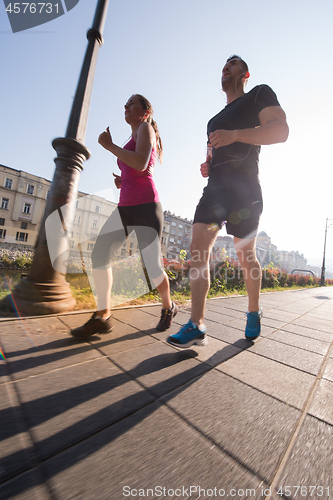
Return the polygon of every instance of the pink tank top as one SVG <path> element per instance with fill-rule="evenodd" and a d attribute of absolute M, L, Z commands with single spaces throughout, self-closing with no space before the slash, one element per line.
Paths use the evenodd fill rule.
<path fill-rule="evenodd" d="M 119 159 L 116 161 L 121 171 L 121 185 L 120 196 L 118 206 L 130 206 L 148 203 L 159 202 L 159 196 L 153 180 L 153 172 L 156 159 L 156 149 L 153 148 L 147 168 L 142 172 L 130 167 Z M 133 136 L 123 148 L 135 152 L 136 143 Z"/>

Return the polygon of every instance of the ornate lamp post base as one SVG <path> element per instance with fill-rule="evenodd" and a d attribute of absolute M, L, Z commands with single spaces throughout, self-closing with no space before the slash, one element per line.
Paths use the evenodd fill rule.
<path fill-rule="evenodd" d="M 58 282 L 42 283 L 29 282 L 29 278 L 22 278 L 20 283 L 15 289 L 10 296 L 6 297 L 5 304 L 18 310 L 20 314 L 27 315 L 36 315 L 55 314 L 73 310 L 75 306 L 76 302 L 70 291 L 69 284 L 64 280 Z"/>

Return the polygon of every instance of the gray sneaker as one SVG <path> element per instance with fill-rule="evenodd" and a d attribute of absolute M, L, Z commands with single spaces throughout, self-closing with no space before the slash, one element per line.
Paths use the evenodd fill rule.
<path fill-rule="evenodd" d="M 105 320 L 97 317 L 96 316 L 96 311 L 89 320 L 82 326 L 71 330 L 71 335 L 77 338 L 87 338 L 95 334 L 102 333 L 107 333 L 111 332 L 112 328 L 113 328 L 111 316 Z"/>

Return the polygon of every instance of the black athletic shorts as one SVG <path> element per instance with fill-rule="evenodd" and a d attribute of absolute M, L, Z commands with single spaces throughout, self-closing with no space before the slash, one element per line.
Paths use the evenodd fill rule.
<path fill-rule="evenodd" d="M 133 206 L 118 206 L 112 213 L 103 226 L 98 236 L 91 256 L 93 268 L 98 269 L 109 268 L 116 253 L 126 240 L 133 230 L 135 230 L 141 254 L 150 279 L 158 278 L 162 274 L 163 270 L 161 259 L 161 254 L 160 241 L 163 223 L 163 213 L 161 203 L 147 203 Z"/>
<path fill-rule="evenodd" d="M 216 224 L 221 228 L 225 221 L 227 233 L 242 239 L 250 239 L 256 236 L 263 207 L 262 194 L 260 184 L 257 178 L 247 176 L 240 174 L 229 174 L 221 177 L 214 176 L 214 180 L 210 179 L 197 206 L 194 218 L 194 223 Z"/>

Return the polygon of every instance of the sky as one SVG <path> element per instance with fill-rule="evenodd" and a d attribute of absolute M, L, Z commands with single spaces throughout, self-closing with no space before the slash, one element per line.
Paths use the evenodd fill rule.
<path fill-rule="evenodd" d="M 153 106 L 164 149 L 163 163 L 156 165 L 154 178 L 164 209 L 191 220 L 207 180 L 201 177 L 200 165 L 205 159 L 207 121 L 225 106 L 227 100 L 221 90 L 221 70 L 228 56 L 238 53 L 248 64 L 251 74 L 246 91 L 261 83 L 272 86 L 287 116 L 290 132 L 287 143 L 262 147 L 259 170 L 264 202 L 259 231 L 265 231 L 279 250 L 300 251 L 311 263 L 320 265 L 323 255 L 326 219 L 333 219 L 333 166 L 331 157 L 333 101 L 332 93 L 333 67 L 331 54 L 333 6 L 332 0 L 281 0 L 277 2 L 262 0 L 227 2 L 220 0 L 110 0 L 103 36 L 105 41 L 99 51 L 90 106 L 85 143 L 91 154 L 80 177 L 79 190 L 88 193 L 97 193 L 113 185 L 113 172 L 119 172 L 115 158 L 97 143 L 98 135 L 109 125 L 115 144 L 122 146 L 130 136 L 130 128 L 124 120 L 124 104 L 133 93 L 140 93 L 147 97 Z M 59 18 L 35 28 L 12 34 L 4 3 L 0 1 L 0 59 L 1 63 L 0 96 L 0 164 L 52 180 L 55 167 L 52 139 L 64 136 L 87 43 L 86 34 L 93 21 L 97 0 L 80 0 L 76 6 Z M 327 230 L 326 255 L 328 266 L 333 265 L 333 227 Z M 113 201 L 118 201 L 119 192 L 113 187 Z"/>

